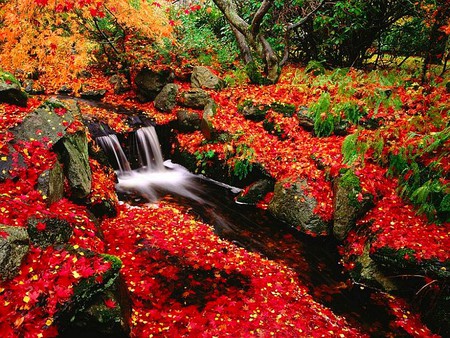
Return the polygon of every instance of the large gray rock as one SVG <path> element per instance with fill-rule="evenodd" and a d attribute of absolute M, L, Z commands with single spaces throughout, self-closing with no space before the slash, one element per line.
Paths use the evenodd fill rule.
<path fill-rule="evenodd" d="M 38 178 L 38 184 L 37 189 L 46 199 L 48 205 L 58 201 L 63 198 L 64 190 L 64 177 L 62 167 L 60 163 L 56 162 L 52 169 L 44 171 Z"/>
<path fill-rule="evenodd" d="M 300 180 L 296 182 L 292 182 L 288 180 L 284 180 L 276 183 L 273 198 L 268 207 L 273 216 L 285 222 L 303 232 L 316 235 L 324 235 L 329 233 L 329 226 L 317 215 L 313 212 L 318 202 L 314 198 L 305 193 L 305 189 L 307 188 L 307 182 L 304 180 Z"/>
<path fill-rule="evenodd" d="M 181 109 L 177 111 L 177 116 L 178 128 L 180 131 L 187 132 L 191 132 L 200 129 L 201 118 L 200 117 L 198 113 L 189 111 L 190 110 L 188 110 Z"/>
<path fill-rule="evenodd" d="M 143 69 L 135 76 L 135 82 L 137 89 L 137 94 L 138 100 L 142 102 L 146 102 L 154 100 L 156 97 L 166 84 L 173 81 L 174 75 L 170 70 L 164 70 L 156 71 L 149 69 Z"/>
<path fill-rule="evenodd" d="M 170 84 L 165 85 L 163 89 L 161 91 L 156 97 L 154 101 L 154 104 L 157 109 L 164 112 L 169 112 L 177 105 L 178 86 L 175 84 L 170 83 Z"/>
<path fill-rule="evenodd" d="M 67 243 L 70 239 L 73 233 L 73 229 L 71 224 L 64 220 L 56 218 L 42 219 L 36 219 L 32 218 L 27 220 L 27 231 L 30 239 L 33 244 L 39 247 L 44 248 L 53 245 L 58 244 L 62 244 Z"/>
<path fill-rule="evenodd" d="M 197 66 L 193 68 L 191 79 L 191 84 L 193 88 L 220 89 L 224 87 L 224 81 L 214 74 L 207 68 L 202 66 Z"/>
<path fill-rule="evenodd" d="M 7 103 L 25 107 L 27 106 L 27 101 L 28 97 L 21 89 L 20 83 L 16 80 L 12 74 L 6 72 L 0 71 L 0 103 Z"/>
<path fill-rule="evenodd" d="M 211 98 L 209 94 L 205 91 L 201 89 L 190 89 L 190 90 L 182 92 L 179 98 L 179 101 L 180 105 L 191 108 L 198 109 L 203 109 L 210 102 Z"/>
<path fill-rule="evenodd" d="M 217 104 L 212 100 L 210 100 L 206 105 L 204 109 L 200 126 L 201 130 L 203 134 L 207 140 L 211 140 L 212 139 L 215 132 L 215 129 L 212 121 L 217 111 Z"/>
<path fill-rule="evenodd" d="M 29 238 L 26 229 L 12 226 L 0 225 L 0 280 L 12 279 L 17 273 L 21 265 L 23 259 L 29 251 Z"/>
<path fill-rule="evenodd" d="M 273 180 L 266 179 L 262 179 L 253 183 L 245 189 L 237 196 L 236 200 L 238 203 L 254 205 L 261 201 L 267 193 L 271 192 L 274 188 L 274 184 Z"/>
<path fill-rule="evenodd" d="M 89 163 L 88 144 L 87 136 L 85 131 L 80 131 L 76 133 L 66 135 L 62 140 L 63 149 L 62 154 L 65 174 L 68 179 L 72 194 L 71 197 L 78 199 L 85 198 L 90 193 L 92 182 L 92 174 Z"/>
<path fill-rule="evenodd" d="M 76 117 L 82 118 L 81 117 L 78 107 L 75 101 L 72 100 L 64 101 L 65 102 L 52 98 L 45 102 L 33 112 L 27 116 L 21 124 L 13 130 L 16 142 L 23 141 L 29 141 L 32 139 L 41 141 L 45 144 L 49 144 L 50 147 L 58 142 L 63 137 L 66 132 L 66 126 L 73 122 Z M 51 144 L 47 142 L 51 140 Z"/>

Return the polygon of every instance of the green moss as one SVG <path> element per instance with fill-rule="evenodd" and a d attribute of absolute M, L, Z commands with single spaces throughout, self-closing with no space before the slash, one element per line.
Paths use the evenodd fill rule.
<path fill-rule="evenodd" d="M 339 181 L 339 186 L 343 188 L 347 191 L 348 191 L 348 197 L 350 201 L 353 206 L 358 207 L 359 203 L 357 199 L 357 195 L 361 192 L 361 188 L 360 181 L 358 177 L 351 169 L 345 169 L 343 171 Z"/>
<path fill-rule="evenodd" d="M 8 72 L 4 71 L 0 69 L 0 79 L 4 82 L 8 82 L 13 83 L 19 86 L 20 88 L 20 83 L 14 76 L 14 75 Z"/>
<path fill-rule="evenodd" d="M 271 109 L 277 112 L 282 114 L 286 117 L 292 117 L 294 114 L 296 110 L 296 106 L 292 104 L 283 103 L 279 102 L 275 102 L 270 105 L 270 107 Z"/>

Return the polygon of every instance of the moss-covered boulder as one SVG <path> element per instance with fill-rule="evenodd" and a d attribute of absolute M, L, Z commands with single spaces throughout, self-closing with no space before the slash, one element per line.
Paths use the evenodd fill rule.
<path fill-rule="evenodd" d="M 270 107 L 267 105 L 254 103 L 253 101 L 249 100 L 244 100 L 243 102 L 238 105 L 238 112 L 247 119 L 254 121 L 262 121 L 265 119 L 267 112 L 268 111 Z"/>
<path fill-rule="evenodd" d="M 181 109 L 177 111 L 177 125 L 179 130 L 183 132 L 192 132 L 196 130 L 200 129 L 201 119 L 198 113 L 197 112 L 193 112 L 185 109 Z"/>
<path fill-rule="evenodd" d="M 154 100 L 161 91 L 165 85 L 173 81 L 174 76 L 172 70 L 153 70 L 145 68 L 138 72 L 135 78 L 135 83 L 137 90 L 137 94 L 138 100 L 142 102 L 146 102 Z"/>
<path fill-rule="evenodd" d="M 29 237 L 26 229 L 18 227 L 3 225 L 0 224 L 0 280 L 12 279 L 17 273 L 21 265 L 22 261 L 28 252 L 29 248 Z"/>
<path fill-rule="evenodd" d="M 203 66 L 194 66 L 191 76 L 191 84 L 193 88 L 219 89 L 223 88 L 225 86 L 225 82 L 213 73 L 207 68 Z"/>
<path fill-rule="evenodd" d="M 169 112 L 173 110 L 177 103 L 178 87 L 178 85 L 170 83 L 163 87 L 161 91 L 156 97 L 154 101 L 154 104 L 157 109 L 163 112 Z"/>
<path fill-rule="evenodd" d="M 210 100 L 205 107 L 203 111 L 201 123 L 200 124 L 200 128 L 203 134 L 207 140 L 211 140 L 213 138 L 215 131 L 215 129 L 213 125 L 213 119 L 216 114 L 217 110 L 217 104 L 212 100 Z"/>
<path fill-rule="evenodd" d="M 20 84 L 15 77 L 11 74 L 7 72 L 0 70 L 0 103 L 7 103 L 16 105 L 26 107 L 28 98 L 27 94 L 21 90 Z"/>
<path fill-rule="evenodd" d="M 192 89 L 185 91 L 181 93 L 178 99 L 178 103 L 182 106 L 190 108 L 199 109 L 204 109 L 207 104 L 211 101 L 210 95 L 205 91 L 201 89 L 197 88 L 196 89 Z"/>
<path fill-rule="evenodd" d="M 273 216 L 281 220 L 303 232 L 314 235 L 327 235 L 330 231 L 330 227 L 328 223 L 324 221 L 314 212 L 317 202 L 311 195 L 307 193 L 308 183 L 304 180 L 298 180 L 294 182 L 287 180 L 283 180 L 275 184 L 274 194 L 273 198 L 269 204 L 268 209 Z"/>

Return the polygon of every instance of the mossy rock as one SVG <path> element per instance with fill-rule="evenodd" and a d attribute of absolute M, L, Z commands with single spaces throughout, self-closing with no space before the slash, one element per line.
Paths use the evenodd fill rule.
<path fill-rule="evenodd" d="M 26 229 L 18 227 L 4 225 L 0 224 L 0 281 L 14 278 L 19 270 L 23 260 L 29 251 L 30 241 Z"/>
<path fill-rule="evenodd" d="M 72 225 L 63 219 L 54 218 L 40 219 L 32 218 L 27 221 L 27 228 L 28 234 L 32 243 L 37 246 L 43 248 L 53 245 L 62 244 L 67 243 L 70 239 L 73 233 L 73 229 Z"/>
<path fill-rule="evenodd" d="M 18 80 L 10 73 L 0 70 L 0 102 L 12 104 L 24 107 L 26 107 L 27 103 L 28 97 L 26 93 L 22 91 L 21 86 Z"/>
<path fill-rule="evenodd" d="M 237 108 L 239 113 L 247 119 L 254 121 L 262 121 L 265 119 L 268 109 L 269 111 L 269 106 L 262 104 L 257 104 L 250 100 L 244 100 L 243 102 L 239 104 Z"/>
<path fill-rule="evenodd" d="M 285 103 L 279 102 L 275 102 L 269 105 L 269 107 L 274 111 L 283 114 L 283 116 L 288 117 L 293 117 L 296 111 L 296 106 L 292 104 Z"/>
<path fill-rule="evenodd" d="M 442 280 L 450 280 L 450 259 L 443 262 L 436 259 L 417 259 L 415 251 L 407 247 L 399 249 L 395 249 L 387 246 L 375 250 L 371 254 L 371 256 L 376 263 L 391 273 L 398 274 L 412 273 L 415 274 L 421 274 Z"/>
<path fill-rule="evenodd" d="M 257 181 L 253 183 L 245 189 L 237 196 L 236 200 L 238 203 L 254 205 L 260 201 L 270 192 L 274 190 L 274 184 L 273 180 L 266 179 L 262 179 Z"/>

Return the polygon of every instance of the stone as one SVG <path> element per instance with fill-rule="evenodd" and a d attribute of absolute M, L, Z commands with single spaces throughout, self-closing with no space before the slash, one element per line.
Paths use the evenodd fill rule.
<path fill-rule="evenodd" d="M 304 180 L 299 180 L 295 182 L 292 182 L 288 180 L 283 180 L 275 184 L 274 194 L 273 198 L 269 204 L 268 209 L 271 214 L 278 219 L 285 222 L 299 230 L 308 234 L 317 235 L 327 235 L 330 231 L 330 226 L 317 215 L 313 212 L 318 202 L 314 198 L 308 195 L 305 191 L 307 188 L 307 182 Z"/>
<path fill-rule="evenodd" d="M 92 174 L 89 163 L 88 144 L 87 136 L 85 131 L 80 131 L 73 134 L 66 135 L 62 140 L 63 149 L 62 152 L 63 165 L 65 174 L 68 179 L 69 185 L 71 189 L 71 197 L 75 199 L 81 199 L 87 197 L 90 193 L 92 182 Z"/>
<path fill-rule="evenodd" d="M 82 118 L 81 117 L 78 107 L 75 101 L 70 100 L 63 102 L 56 99 L 49 99 L 27 116 L 20 125 L 13 129 L 13 131 L 15 142 L 24 141 L 26 142 L 32 139 L 39 141 L 49 145 L 49 148 L 56 143 L 66 134 L 65 125 L 72 123 L 76 117 Z"/>
<path fill-rule="evenodd" d="M 314 130 L 314 121 L 309 115 L 307 107 L 301 107 L 297 113 L 297 117 L 299 121 L 299 125 L 305 130 L 311 132 Z"/>
<path fill-rule="evenodd" d="M 154 100 L 156 97 L 166 84 L 173 81 L 174 76 L 172 70 L 165 70 L 155 71 L 147 68 L 143 68 L 135 77 L 135 82 L 137 89 L 137 97 L 140 102 L 146 102 Z"/>
<path fill-rule="evenodd" d="M 193 88 L 219 89 L 224 88 L 226 83 L 213 73 L 207 68 L 203 66 L 194 66 L 191 77 L 191 84 Z"/>
<path fill-rule="evenodd" d="M 28 98 L 27 94 L 21 90 L 20 84 L 11 73 L 4 72 L 0 70 L 0 103 L 6 103 L 24 107 L 26 107 Z"/>
<path fill-rule="evenodd" d="M 262 121 L 265 119 L 267 111 L 268 111 L 270 107 L 266 105 L 262 104 L 257 104 L 250 100 L 243 100 L 245 101 L 238 105 L 238 112 L 247 119 L 254 121 Z"/>
<path fill-rule="evenodd" d="M 107 90 L 103 89 L 95 89 L 91 90 L 83 91 L 80 93 L 80 97 L 84 99 L 90 100 L 99 101 L 106 95 Z"/>
<path fill-rule="evenodd" d="M 181 109 L 177 111 L 177 118 L 178 128 L 180 131 L 187 132 L 192 132 L 200 129 L 201 119 L 198 113 L 189 111 L 190 110 L 187 110 Z"/>
<path fill-rule="evenodd" d="M 19 270 L 23 260 L 29 250 L 29 239 L 28 234 L 25 228 L 3 225 L 0 224 L 0 280 L 12 279 L 16 275 Z"/>
<path fill-rule="evenodd" d="M 73 93 L 73 89 L 68 85 L 63 85 L 57 90 L 58 94 L 68 95 L 72 93 Z"/>
<path fill-rule="evenodd" d="M 334 206 L 333 229 L 333 233 L 336 238 L 341 241 L 345 239 L 350 230 L 355 226 L 356 220 L 369 210 L 373 203 L 373 196 L 367 193 L 362 195 L 359 178 L 354 174 L 352 170 L 349 169 L 337 177 L 333 185 L 334 195 L 333 208 Z M 357 199 L 360 193 L 361 198 Z"/>
<path fill-rule="evenodd" d="M 156 97 L 154 101 L 154 104 L 157 109 L 163 112 L 169 112 L 173 110 L 177 103 L 178 87 L 178 85 L 170 83 L 166 85 L 165 85 L 161 91 Z"/>
<path fill-rule="evenodd" d="M 179 98 L 179 101 L 180 105 L 190 108 L 199 109 L 204 109 L 207 104 L 211 101 L 211 98 L 209 94 L 205 91 L 197 88 L 198 89 L 192 89 L 182 92 Z"/>
<path fill-rule="evenodd" d="M 44 248 L 54 245 L 67 243 L 70 239 L 73 233 L 73 229 L 70 223 L 62 219 L 54 218 L 40 219 L 30 218 L 27 222 L 27 231 L 30 239 L 33 244 L 39 247 Z"/>
<path fill-rule="evenodd" d="M 41 95 L 45 94 L 45 88 L 34 81 L 30 79 L 23 81 L 23 84 L 25 92 L 31 95 Z"/>
<path fill-rule="evenodd" d="M 124 76 L 118 75 L 117 74 L 110 77 L 109 82 L 113 85 L 115 94 L 121 94 L 126 92 L 130 90 L 131 88 L 128 84 L 128 83 Z"/>
<path fill-rule="evenodd" d="M 236 201 L 239 203 L 246 204 L 255 205 L 264 198 L 265 195 L 270 192 L 274 190 L 274 181 L 267 179 L 262 179 L 253 183 L 245 189 L 237 196 Z"/>
<path fill-rule="evenodd" d="M 200 128 L 203 134 L 207 140 L 211 140 L 212 139 L 215 132 L 215 128 L 214 128 L 212 120 L 215 115 L 216 115 L 217 109 L 217 104 L 212 100 L 210 100 L 208 104 L 205 107 L 202 116 L 201 125 L 200 123 Z"/>
<path fill-rule="evenodd" d="M 48 206 L 62 199 L 64 194 L 64 176 L 61 164 L 57 161 L 54 166 L 49 170 L 44 171 L 38 178 L 38 183 L 37 190 L 42 194 L 46 201 Z"/>

